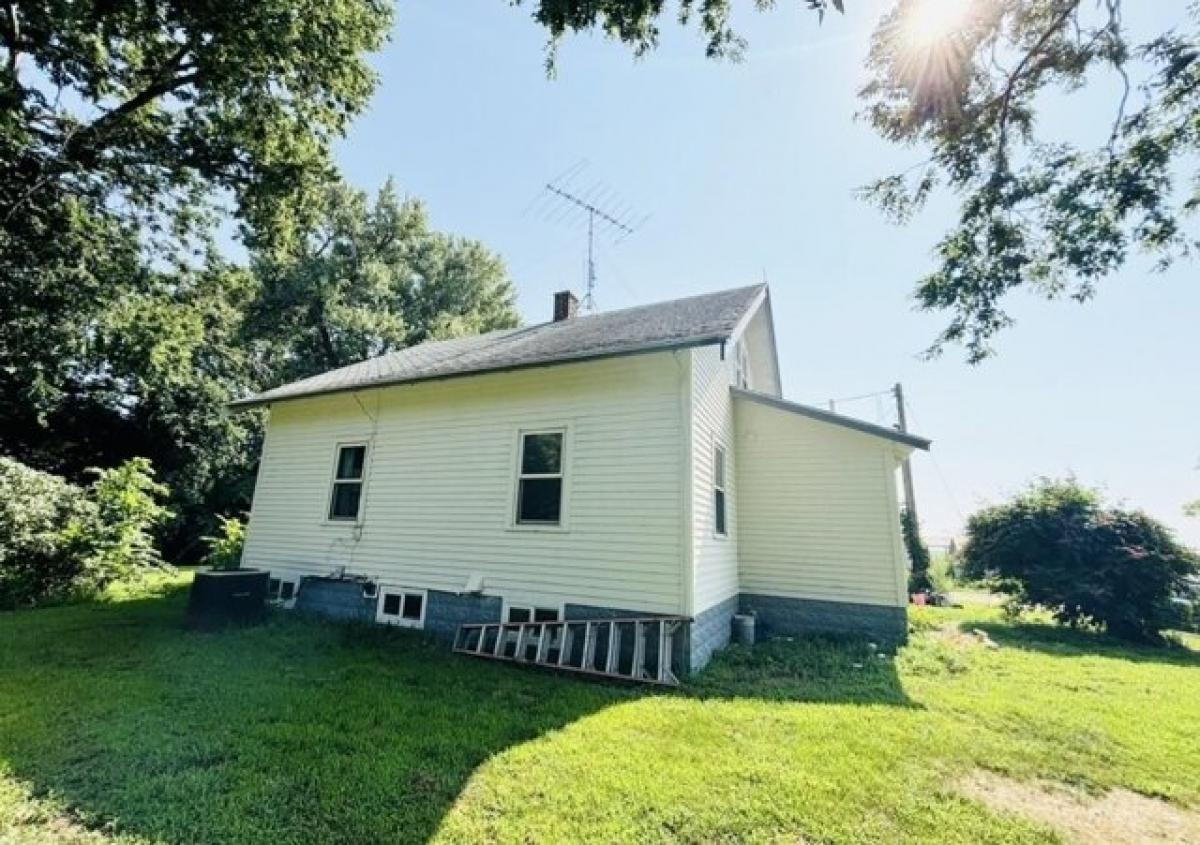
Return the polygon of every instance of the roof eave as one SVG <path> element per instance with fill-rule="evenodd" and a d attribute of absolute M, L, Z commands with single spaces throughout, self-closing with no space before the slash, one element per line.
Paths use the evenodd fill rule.
<path fill-rule="evenodd" d="M 333 387 L 285 396 L 273 397 L 269 396 L 270 391 L 226 403 L 226 407 L 234 412 L 267 406 L 275 403 L 359 391 L 476 376 L 586 362 L 621 357 L 713 345 L 727 342 L 732 334 L 722 333 L 675 341 L 670 341 L 645 345 L 630 349 L 563 357 L 547 360 L 468 370 L 403 379 L 385 379 L 370 383 Z"/>

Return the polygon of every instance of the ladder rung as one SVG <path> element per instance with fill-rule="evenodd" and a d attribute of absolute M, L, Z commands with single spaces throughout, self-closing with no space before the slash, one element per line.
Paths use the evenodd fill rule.
<path fill-rule="evenodd" d="M 569 655 L 571 651 L 572 639 L 571 623 L 564 621 L 562 635 L 560 639 L 560 646 L 557 664 L 561 667 L 568 666 Z"/>
<path fill-rule="evenodd" d="M 677 685 L 679 681 L 672 668 L 674 638 L 683 624 L 691 621 L 683 617 L 620 617 L 622 618 L 510 623 L 468 623 L 460 626 L 454 638 L 454 651 L 478 657 L 539 665 L 577 673 L 663 685 Z M 627 627 L 633 634 L 630 659 L 626 670 L 622 671 L 621 646 L 625 637 L 622 627 Z M 602 637 L 607 639 L 601 666 L 597 666 L 597 657 Z M 582 633 L 579 661 L 573 659 L 575 640 Z M 649 650 L 651 634 L 655 635 L 656 659 L 652 661 Z M 495 639 L 489 646 L 488 638 L 494 631 Z"/>
<path fill-rule="evenodd" d="M 594 655 L 596 647 L 596 627 L 598 623 L 592 622 L 587 622 L 586 624 L 584 645 L 581 663 L 581 668 L 588 669 L 594 669 Z"/>

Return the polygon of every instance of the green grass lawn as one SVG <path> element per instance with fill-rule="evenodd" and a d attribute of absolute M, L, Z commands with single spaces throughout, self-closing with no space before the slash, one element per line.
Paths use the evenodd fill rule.
<path fill-rule="evenodd" d="M 1005 624 L 993 609 L 924 610 L 913 616 L 915 634 L 896 658 L 881 659 L 862 646 L 783 642 L 725 653 L 685 690 L 671 694 L 592 683 L 452 655 L 404 631 L 344 627 L 280 614 L 262 628 L 213 634 L 187 632 L 182 625 L 184 577 L 151 594 L 91 605 L 0 615 L 0 842 L 421 842 L 1054 842 L 1052 829 L 994 812 L 956 792 L 954 783 L 980 767 L 1021 779 L 1050 779 L 1098 791 L 1118 785 L 1186 807 L 1200 805 L 1200 654 L 1188 649 L 1138 650 L 1044 624 Z M 954 623 L 987 631 L 999 649 L 944 630 Z"/>

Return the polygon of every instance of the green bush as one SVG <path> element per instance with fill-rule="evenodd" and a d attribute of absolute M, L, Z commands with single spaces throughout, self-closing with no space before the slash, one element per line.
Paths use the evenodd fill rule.
<path fill-rule="evenodd" d="M 964 575 L 985 581 L 1008 597 L 1015 608 L 1045 607 L 1060 621 L 1074 626 L 1095 625 L 1120 638 L 1137 641 L 1161 641 L 1161 632 L 1183 622 L 1183 600 L 1190 592 L 1190 579 L 1200 567 L 1197 555 L 1176 542 L 1170 530 L 1142 512 L 1106 507 L 1099 494 L 1070 480 L 1041 480 L 1006 504 L 984 509 L 967 520 L 967 542 L 962 553 Z"/>
<path fill-rule="evenodd" d="M 214 570 L 234 570 L 239 568 L 245 541 L 245 523 L 240 518 L 219 516 L 219 535 L 204 538 L 210 546 L 210 550 L 204 561 Z"/>
<path fill-rule="evenodd" d="M 96 471 L 97 479 L 85 489 L 7 458 L 0 458 L 0 607 L 8 608 L 56 602 L 90 595 L 113 582 L 162 564 L 149 532 L 170 513 L 157 503 L 167 490 L 155 482 L 149 460 L 138 458 L 113 469 Z"/>
<path fill-rule="evenodd" d="M 168 488 L 154 480 L 154 471 L 148 458 L 132 458 L 114 469 L 94 470 L 97 478 L 89 488 L 89 495 L 96 505 L 99 518 L 88 539 L 92 547 L 88 570 L 99 586 L 122 579 L 145 569 L 163 566 L 163 560 L 154 544 L 152 532 L 155 527 L 171 516 L 171 512 L 158 502 L 169 495 Z"/>
<path fill-rule="evenodd" d="M 97 509 L 84 490 L 56 476 L 38 471 L 8 458 L 0 458 L 0 607 L 8 608 L 40 601 L 67 599 L 83 575 L 89 551 L 83 537 L 83 526 L 94 525 L 98 518 Z"/>
<path fill-rule="evenodd" d="M 906 507 L 901 510 L 901 524 L 905 546 L 908 554 L 910 564 L 909 593 L 916 593 L 930 590 L 932 586 L 929 575 L 930 555 L 927 547 L 920 536 L 918 523 L 913 513 Z"/>

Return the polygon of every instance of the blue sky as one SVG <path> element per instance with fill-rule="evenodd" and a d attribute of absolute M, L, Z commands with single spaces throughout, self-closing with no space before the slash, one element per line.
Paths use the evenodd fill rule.
<path fill-rule="evenodd" d="M 554 81 L 543 74 L 545 35 L 521 9 L 498 0 L 411 0 L 399 3 L 392 41 L 374 61 L 382 80 L 370 107 L 338 149 L 338 162 L 352 183 L 373 191 L 391 174 L 403 191 L 425 200 L 435 227 L 482 240 L 503 255 L 518 288 L 520 309 L 528 323 L 548 319 L 553 290 L 584 287 L 584 227 L 555 222 L 532 202 L 547 179 L 585 161 L 578 187 L 601 183 L 650 220 L 621 244 L 599 241 L 597 302 L 611 309 L 770 280 L 786 397 L 808 403 L 871 392 L 902 380 L 910 401 L 910 427 L 935 440 L 933 453 L 915 460 L 918 505 L 926 532 L 936 538 L 959 530 L 963 516 L 1040 475 L 1072 474 L 1169 523 L 1189 542 L 1200 547 L 1200 520 L 1182 516 L 1183 502 L 1200 496 L 1200 343 L 1197 339 L 1200 293 L 1194 264 L 1152 275 L 1141 260 L 1103 284 L 1096 299 L 1085 306 L 1021 296 L 1009 303 L 1019 324 L 999 339 L 999 356 L 973 368 L 953 349 L 935 363 L 919 358 L 945 318 L 912 310 L 912 284 L 932 266 L 931 249 L 955 215 L 953 199 L 939 198 L 911 225 L 896 228 L 852 195 L 855 187 L 921 160 L 921 151 L 888 146 L 854 117 L 869 35 L 883 3 L 852 2 L 846 16 L 830 15 L 822 25 L 796 1 L 761 15 L 742 2 L 736 24 L 751 45 L 743 64 L 706 61 L 699 36 L 666 23 L 662 48 L 639 62 L 624 48 L 594 37 L 564 43 Z M 1088 90 L 1054 104 L 1044 128 L 1061 136 L 1111 125 L 1113 103 L 1105 90 Z M 1165 4 L 1127 4 L 1134 28 L 1170 25 L 1180 11 Z M 882 402 L 867 398 L 838 408 L 870 420 L 889 420 Z"/>

